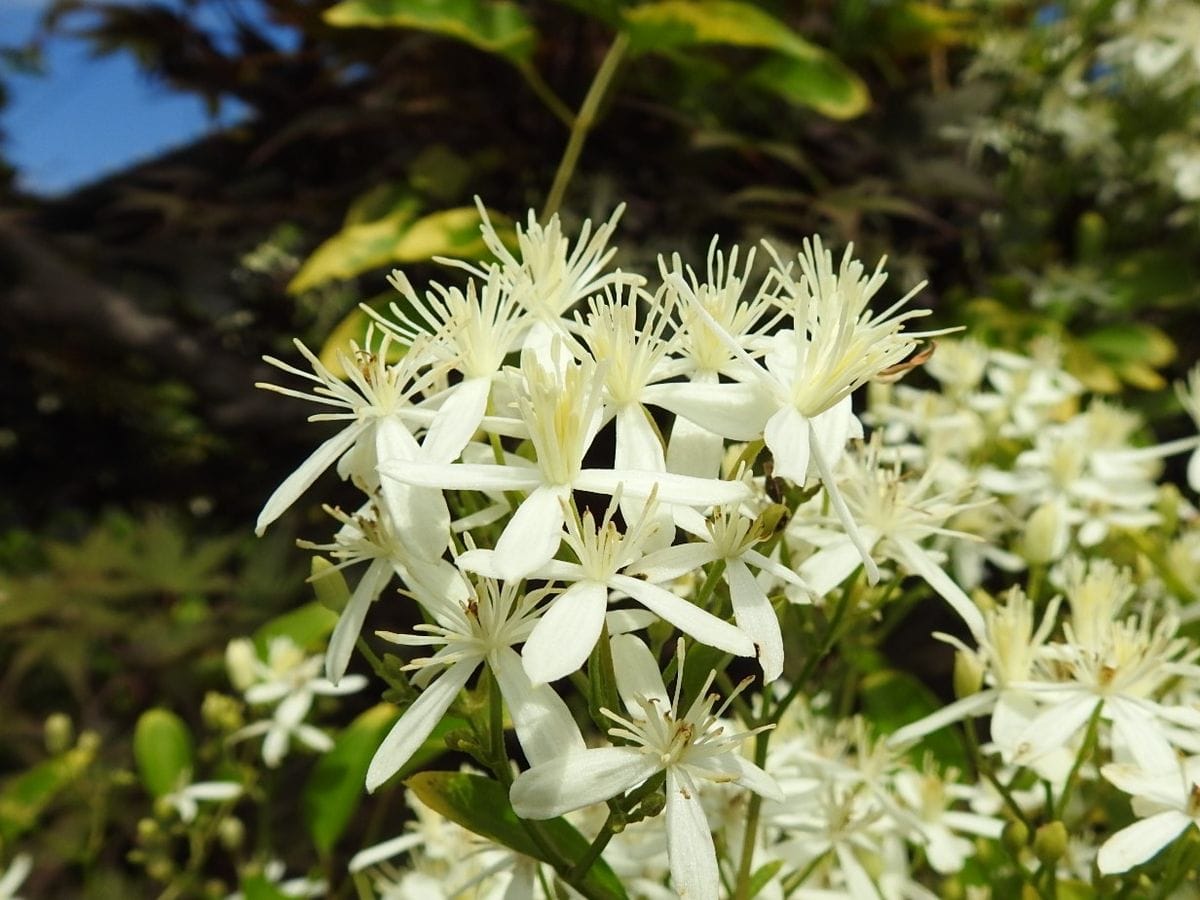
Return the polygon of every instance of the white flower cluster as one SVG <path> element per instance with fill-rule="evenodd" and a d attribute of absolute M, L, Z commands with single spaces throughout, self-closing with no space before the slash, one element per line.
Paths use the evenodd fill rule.
<path fill-rule="evenodd" d="M 361 573 L 330 640 L 321 679 L 314 659 L 242 660 L 247 700 L 279 704 L 272 718 L 241 732 L 267 735 L 263 756 L 274 765 L 293 737 L 320 749 L 329 739 L 302 722 L 315 694 L 358 690 L 362 676 L 345 674 L 373 606 L 399 586 L 415 628 L 376 634 L 399 647 L 428 648 L 405 664 L 414 698 L 377 750 L 366 777 L 373 792 L 405 766 L 452 708 L 466 715 L 492 702 L 491 724 L 476 732 L 504 752 L 495 732 L 511 721 L 526 766 L 491 765 L 523 820 L 571 817 L 639 896 L 716 897 L 757 872 L 760 896 L 928 897 L 928 878 L 960 872 L 979 840 L 997 839 L 1006 817 L 1031 815 L 1020 784 L 975 786 L 929 763 L 915 768 L 900 756 L 912 742 L 952 722 L 990 714 L 991 740 L 978 753 L 1022 777 L 1043 777 L 1057 798 L 1082 779 L 1158 799 L 1157 835 L 1181 832 L 1194 815 L 1179 754 L 1198 754 L 1195 648 L 1179 634 L 1181 578 L 1200 577 L 1200 539 L 1179 536 L 1168 572 L 1137 574 L 1088 556 L 1131 530 L 1179 523 L 1181 502 L 1169 513 L 1156 480 L 1163 457 L 1197 448 L 1200 438 L 1140 446 L 1141 420 L 1098 401 L 1080 411 L 1083 390 L 1047 344 L 1028 357 L 945 340 L 931 358 L 921 339 L 946 332 L 908 332 L 910 293 L 878 313 L 868 306 L 887 280 L 846 254 L 838 264 L 816 238 L 791 262 L 767 248 L 766 276 L 755 278 L 754 253 L 710 251 L 705 272 L 662 258 L 656 282 L 608 267 L 616 218 L 570 242 L 555 218 L 543 228 L 531 218 L 510 249 L 488 223 L 483 232 L 497 264 L 454 263 L 470 276 L 464 288 L 433 284 L 422 296 L 399 271 L 392 276 L 401 297 L 342 362 L 344 380 L 299 344 L 313 372 L 271 362 L 312 385 L 308 392 L 267 385 L 325 408 L 312 419 L 342 424 L 270 497 L 258 522 L 264 530 L 331 468 L 365 495 L 353 513 L 327 507 L 339 526 L 330 542 L 301 544 Z M 957 616 L 962 699 L 880 741 L 865 724 L 796 700 L 847 620 L 866 630 L 887 604 L 938 595 Z M 441 851 L 433 832 L 450 826 L 430 811 L 419 811 L 419 829 L 356 858 L 384 897 L 421 896 L 433 878 L 483 896 L 539 896 L 549 882 L 533 861 L 489 843 L 478 854 Z M 1125 830 L 1100 852 L 1102 872 L 1153 854 Z M 998 606 L 980 588 L 1028 569 L 1030 596 L 1016 589 Z M 727 670 L 738 657 L 750 660 L 763 688 L 750 700 Z M 825 648 L 807 647 L 780 624 L 826 622 Z M 891 383 L 925 362 L 934 390 Z M 873 382 L 863 421 L 853 412 L 851 394 Z M 584 692 L 595 729 L 585 728 L 571 688 Z M 1067 602 L 1039 597 L 1046 574 Z M 648 799 L 661 790 L 663 815 L 646 819 Z M 1199 375 L 1181 395 L 1194 416 Z M 403 850 L 415 854 L 408 869 L 384 861 Z M 1113 762 L 1080 772 L 1085 752 Z M 684 674 L 699 664 L 702 675 L 686 688 Z M 1150 784 L 1166 767 L 1171 784 Z"/>

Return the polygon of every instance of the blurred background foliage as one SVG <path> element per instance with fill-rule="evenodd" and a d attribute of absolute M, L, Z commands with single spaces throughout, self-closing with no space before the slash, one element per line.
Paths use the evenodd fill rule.
<path fill-rule="evenodd" d="M 714 232 L 727 244 L 769 237 L 786 250 L 814 231 L 872 261 L 883 254 L 900 289 L 928 279 L 922 298 L 941 324 L 965 323 L 976 338 L 1018 350 L 1045 333 L 1063 341 L 1069 366 L 1094 391 L 1122 394 L 1170 431 L 1185 424 L 1164 386 L 1199 355 L 1200 247 L 1200 57 L 1153 24 L 1196 11 L 1171 0 L 1038 2 L 626 0 L 185 0 L 171 3 L 56 0 L 33 44 L 3 49 L 0 75 L 36 69 L 44 42 L 82 36 L 97 54 L 130 54 L 164 90 L 198 94 L 214 111 L 236 99 L 251 112 L 230 129 L 57 198 L 26 197 L 0 162 L 0 281 L 7 349 L 0 362 L 0 462 L 6 472 L 0 506 L 0 770 L 0 843 L 29 845 L 40 861 L 29 895 L 138 896 L 137 821 L 152 803 L 133 776 L 133 722 L 151 705 L 189 716 L 221 684 L 225 642 L 310 599 L 291 540 L 326 529 L 313 503 L 259 541 L 249 527 L 264 498 L 320 438 L 299 408 L 251 386 L 269 377 L 263 353 L 293 358 L 292 335 L 326 354 L 365 327 L 358 302 L 387 303 L 386 271 L 400 264 L 420 284 L 438 255 L 480 257 L 478 195 L 498 223 L 557 208 L 569 229 L 626 201 L 617 263 L 654 270 L 654 252 L 672 247 L 697 262 Z M 334 867 L 337 834 L 316 854 L 298 842 L 291 865 Z M 48 712 L 66 713 L 75 730 L 70 741 L 45 726 Z M 228 862 L 204 877 L 236 879 Z M 199 872 L 183 893 L 203 894 Z"/>

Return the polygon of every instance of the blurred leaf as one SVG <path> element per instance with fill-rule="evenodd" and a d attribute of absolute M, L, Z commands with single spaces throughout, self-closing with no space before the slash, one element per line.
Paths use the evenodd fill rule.
<path fill-rule="evenodd" d="M 409 263 L 428 260 L 436 256 L 475 259 L 487 257 L 489 253 L 480 233 L 481 218 L 475 207 L 461 207 L 444 210 L 416 219 L 417 202 L 409 197 L 383 218 L 372 221 L 354 221 L 319 246 L 306 261 L 287 288 L 294 295 L 334 279 L 348 279 L 370 270 L 397 263 Z M 503 217 L 493 216 L 493 222 L 504 221 Z"/>
<path fill-rule="evenodd" d="M 187 726 L 178 716 L 166 709 L 156 708 L 143 713 L 136 724 L 133 745 L 134 755 L 143 785 L 155 798 L 161 797 L 187 784 L 191 777 L 194 757 L 192 736 Z"/>
<path fill-rule="evenodd" d="M 872 23 L 875 41 L 898 52 L 921 53 L 937 48 L 961 45 L 973 39 L 973 16 L 969 9 L 949 9 L 931 2 L 893 2 L 879 5 L 877 20 Z"/>
<path fill-rule="evenodd" d="M 754 5 L 726 0 L 662 0 L 633 7 L 625 12 L 624 19 L 633 50 L 655 52 L 696 45 L 717 44 L 756 48 L 774 52 L 770 58 L 753 70 L 749 78 L 752 83 L 792 103 L 808 106 L 830 117 L 844 119 L 858 115 L 869 106 L 869 93 L 864 82 L 831 53 L 809 42 L 781 22 Z"/>
<path fill-rule="evenodd" d="M 325 11 L 323 18 L 329 24 L 340 27 L 399 27 L 428 31 L 463 41 L 483 51 L 501 56 L 518 65 L 527 65 L 530 61 L 537 36 L 532 24 L 516 4 L 499 0 L 492 2 L 481 0 L 345 0 Z"/>
<path fill-rule="evenodd" d="M 378 324 L 362 307 L 367 306 L 378 312 L 383 311 L 390 302 L 404 303 L 404 299 L 393 293 L 380 296 L 354 307 L 330 331 L 318 354 L 321 363 L 337 377 L 345 378 L 347 374 L 342 361 L 347 354 L 351 341 L 362 348 L 368 345 L 368 331 L 374 327 L 378 336 Z M 400 359 L 406 349 L 404 345 L 396 341 L 389 343 L 388 362 L 394 362 Z"/>
<path fill-rule="evenodd" d="M 338 615 L 332 612 L 318 601 L 313 601 L 292 611 L 283 614 L 267 622 L 257 630 L 254 636 L 254 643 L 260 656 L 265 656 L 267 647 L 271 639 L 277 637 L 288 637 L 302 648 L 310 648 L 320 643 L 331 634 L 338 620 Z"/>
<path fill-rule="evenodd" d="M 286 900 L 295 895 L 285 893 L 278 887 L 261 874 L 251 876 L 244 876 L 240 881 L 241 892 L 246 900 Z"/>
<path fill-rule="evenodd" d="M 319 758 L 304 788 L 303 813 L 306 825 L 316 847 L 325 855 L 331 851 L 351 820 L 364 794 L 365 776 L 371 760 L 387 732 L 399 716 L 397 708 L 390 704 L 380 704 L 361 714 L 340 733 L 332 749 Z"/>
<path fill-rule="evenodd" d="M 892 669 L 867 674 L 859 683 L 864 715 L 881 734 L 889 734 L 942 708 L 944 704 L 916 677 L 908 673 Z M 942 766 L 954 766 L 965 772 L 966 759 L 963 749 L 950 730 L 943 729 L 926 736 L 920 745 L 931 750 Z"/>
<path fill-rule="evenodd" d="M 501 784 L 483 776 L 454 772 L 420 772 L 404 782 L 423 803 L 440 814 L 473 832 L 533 858 L 554 863 L 530 836 L 525 826 L 509 804 L 507 793 Z M 581 858 L 591 843 L 563 818 L 533 823 L 543 840 L 560 859 L 573 860 Z M 626 894 L 619 879 L 601 857 L 595 861 L 583 880 L 594 896 L 625 898 Z"/>
<path fill-rule="evenodd" d="M 5 782 L 0 792 L 0 838 L 7 844 L 36 825 L 38 817 L 56 795 L 82 774 L 94 759 L 94 750 L 84 746 L 79 746 L 57 757 L 38 764 Z"/>
<path fill-rule="evenodd" d="M 1101 357 L 1118 362 L 1138 362 L 1154 367 L 1167 366 L 1176 356 L 1176 347 L 1171 338 L 1159 329 L 1146 323 L 1127 323 L 1122 325 L 1103 328 L 1092 332 L 1084 337 L 1084 342 Z"/>

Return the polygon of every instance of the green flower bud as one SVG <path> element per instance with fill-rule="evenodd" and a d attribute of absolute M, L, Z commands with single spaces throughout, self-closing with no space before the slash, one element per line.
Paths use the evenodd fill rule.
<path fill-rule="evenodd" d="M 63 713 L 53 713 L 47 717 L 44 723 L 44 740 L 47 751 L 54 756 L 65 752 L 72 746 L 75 736 L 73 723 L 69 716 Z"/>
<path fill-rule="evenodd" d="M 1063 821 L 1054 821 L 1041 826 L 1037 830 L 1033 843 L 1034 853 L 1039 862 L 1049 865 L 1055 863 L 1065 855 L 1068 843 L 1068 833 Z"/>
<path fill-rule="evenodd" d="M 1001 835 L 1001 842 L 1009 853 L 1016 857 L 1028 844 L 1029 838 L 1029 828 L 1025 823 L 1019 820 L 1011 820 L 1005 826 Z"/>

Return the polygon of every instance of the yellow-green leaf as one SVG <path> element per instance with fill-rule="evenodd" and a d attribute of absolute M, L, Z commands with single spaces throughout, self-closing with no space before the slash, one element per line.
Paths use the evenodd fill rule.
<path fill-rule="evenodd" d="M 277 637 L 288 637 L 301 648 L 310 648 L 321 642 L 331 634 L 338 620 L 337 614 L 333 613 L 318 601 L 314 601 L 274 618 L 259 628 L 254 635 L 254 643 L 260 655 L 264 655 L 271 639 Z"/>
<path fill-rule="evenodd" d="M 634 50 L 651 52 L 702 44 L 719 44 L 763 49 L 772 53 L 771 57 L 752 71 L 749 81 L 789 102 L 810 107 L 832 118 L 847 119 L 862 113 L 869 105 L 869 92 L 864 82 L 830 52 L 808 41 L 781 22 L 754 5 L 726 0 L 663 0 L 633 7 L 625 12 L 625 22 Z"/>
<path fill-rule="evenodd" d="M 193 740 L 189 729 L 178 716 L 166 709 L 157 708 L 146 711 L 139 718 L 134 731 L 134 755 L 143 785 L 155 797 L 160 797 L 178 789 L 189 781 L 193 764 Z"/>
<path fill-rule="evenodd" d="M 490 255 L 480 233 L 481 218 L 475 207 L 459 207 L 440 211 L 416 219 L 416 201 L 408 199 L 384 218 L 366 222 L 354 222 L 319 246 L 306 261 L 288 286 L 289 293 L 299 293 L 334 279 L 349 279 L 367 271 L 389 265 L 425 261 L 437 255 L 476 260 Z M 492 223 L 505 222 L 503 217 L 495 216 Z"/>
<path fill-rule="evenodd" d="M 408 28 L 432 32 L 465 42 L 483 51 L 501 56 L 518 65 L 528 64 L 538 37 L 530 21 L 516 4 L 502 0 L 491 2 L 487 0 L 345 0 L 325 11 L 323 18 L 328 24 L 341 27 Z"/>
<path fill-rule="evenodd" d="M 82 744 L 54 758 L 47 760 L 6 781 L 0 789 L 0 840 L 10 842 L 36 825 L 37 819 L 57 794 L 83 773 L 94 759 L 95 746 Z"/>

